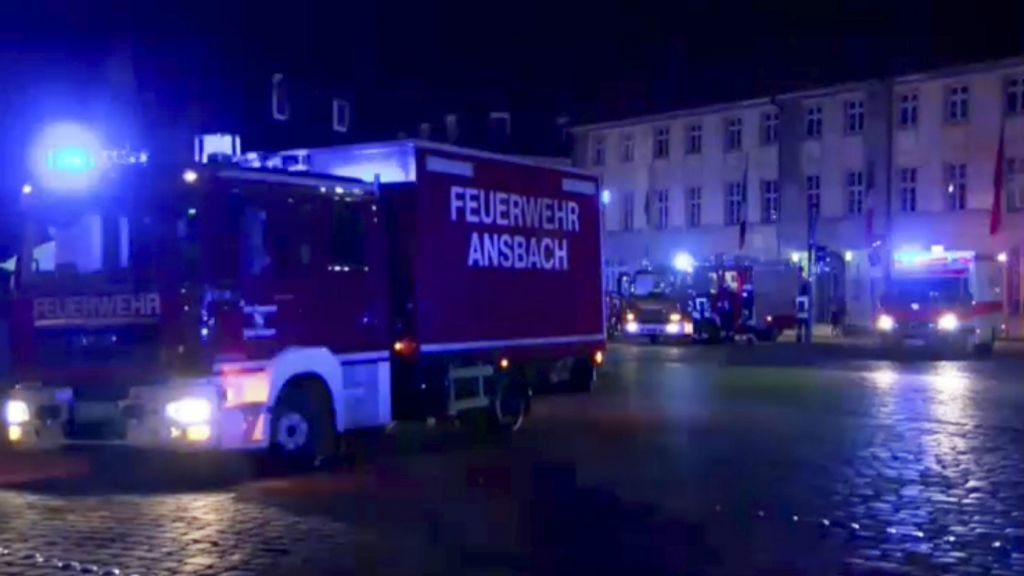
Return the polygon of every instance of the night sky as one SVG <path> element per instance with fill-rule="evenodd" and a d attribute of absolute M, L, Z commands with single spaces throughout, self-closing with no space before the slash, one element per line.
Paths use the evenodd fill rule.
<path fill-rule="evenodd" d="M 607 119 L 980 60 L 1024 54 L 1024 1 L 926 2 L 919 0 L 828 2 L 713 0 L 662 2 L 398 2 L 275 2 L 220 0 L 143 2 L 4 0 L 5 14 L 0 25 L 0 105 L 2 120 L 0 183 L 8 195 L 24 181 L 24 151 L 37 127 L 52 119 L 71 118 L 97 125 L 109 141 L 136 143 L 160 154 L 190 155 L 190 137 L 198 131 L 225 130 L 242 133 L 245 148 L 312 145 L 355 139 L 392 138 L 401 130 L 413 134 L 420 121 L 433 121 L 437 130 L 445 112 L 483 115 L 490 110 L 512 110 L 514 132 L 531 135 L 519 142 L 526 152 L 544 152 L 543 134 L 556 115 L 566 114 L 576 122 Z M 269 121 L 269 77 L 274 71 L 287 74 L 295 120 L 286 125 Z M 352 133 L 342 138 L 329 131 L 329 98 L 346 97 L 353 105 Z"/>

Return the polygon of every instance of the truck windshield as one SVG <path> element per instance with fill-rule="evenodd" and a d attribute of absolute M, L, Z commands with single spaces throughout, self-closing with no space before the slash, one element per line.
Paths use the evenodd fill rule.
<path fill-rule="evenodd" d="M 922 277 L 918 278 L 910 278 L 894 279 L 882 301 L 897 305 L 912 303 L 923 303 L 946 304 L 955 302 L 967 296 L 966 278 L 958 277 Z"/>
<path fill-rule="evenodd" d="M 83 209 L 70 212 L 39 210 L 29 215 L 24 230 L 24 248 L 18 264 L 22 281 L 25 285 L 32 285 L 74 282 L 82 278 L 127 279 L 151 276 L 161 265 L 169 267 L 180 262 L 192 245 L 192 233 L 187 214 L 177 219 L 156 215 L 118 210 Z"/>
<path fill-rule="evenodd" d="M 654 296 L 665 295 L 669 293 L 671 289 L 671 278 L 663 274 L 659 274 L 654 272 L 639 272 L 634 275 L 633 290 L 633 294 L 637 296 Z"/>

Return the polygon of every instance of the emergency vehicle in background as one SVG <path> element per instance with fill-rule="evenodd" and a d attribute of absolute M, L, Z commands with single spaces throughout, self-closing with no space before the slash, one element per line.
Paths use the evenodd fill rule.
<path fill-rule="evenodd" d="M 897 252 L 893 255 L 891 278 L 879 300 L 879 311 L 875 319 L 875 329 L 882 344 L 928 344 L 950 346 L 957 350 L 991 354 L 1002 320 L 1002 267 L 996 258 L 983 257 L 971 251 L 947 251 L 937 245 L 929 251 L 911 250 Z"/>
<path fill-rule="evenodd" d="M 22 191 L 26 239 L 17 263 L 13 320 L 17 387 L 4 403 L 5 433 L 14 446 L 47 448 L 78 440 L 120 441 L 142 446 L 223 449 L 263 449 L 304 461 L 332 453 L 339 433 L 402 421 L 470 417 L 493 428 L 517 428 L 529 411 L 532 389 L 558 382 L 589 390 L 605 350 L 597 180 L 585 173 L 419 140 L 242 156 L 251 167 L 224 162 L 164 167 L 144 157 L 118 163 L 91 157 L 83 147 L 48 152 L 47 170 L 72 173 L 70 180 L 26 184 Z"/>
<path fill-rule="evenodd" d="M 693 321 L 688 306 L 689 297 L 687 273 L 693 268 L 680 270 L 678 264 L 675 271 L 647 267 L 620 279 L 620 290 L 623 295 L 623 303 L 621 307 L 623 333 L 628 339 L 643 338 L 655 343 L 664 339 L 679 339 L 690 338 L 693 334 Z"/>
<path fill-rule="evenodd" d="M 731 262 L 719 261 L 696 266 L 693 275 L 691 308 L 693 312 L 695 338 L 702 341 L 716 342 L 735 337 L 752 337 L 764 341 L 774 341 L 785 331 L 796 327 L 796 300 L 803 280 L 800 266 L 788 261 L 759 261 Z"/>

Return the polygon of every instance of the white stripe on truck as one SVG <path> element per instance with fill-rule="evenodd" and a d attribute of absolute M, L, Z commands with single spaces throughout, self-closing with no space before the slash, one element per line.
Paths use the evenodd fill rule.
<path fill-rule="evenodd" d="M 444 158 L 431 155 L 426 156 L 426 167 L 427 171 L 441 173 L 450 174 L 472 178 L 474 175 L 474 167 L 471 162 L 461 161 Z"/>
<path fill-rule="evenodd" d="M 605 335 L 601 333 L 591 334 L 550 337 L 501 340 L 478 341 L 426 344 L 420 345 L 420 350 L 424 352 L 442 352 L 507 347 L 515 347 L 539 345 L 568 344 L 581 342 L 604 341 Z"/>
<path fill-rule="evenodd" d="M 588 195 L 592 195 L 596 194 L 596 184 L 594 181 L 572 178 L 563 178 L 562 183 L 562 187 L 563 191 Z"/>

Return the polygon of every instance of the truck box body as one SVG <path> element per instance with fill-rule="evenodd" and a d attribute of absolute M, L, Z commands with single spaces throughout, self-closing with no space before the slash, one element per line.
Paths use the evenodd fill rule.
<path fill-rule="evenodd" d="M 400 329 L 395 338 L 409 338 L 423 354 L 513 348 L 535 355 L 562 353 L 567 347 L 592 346 L 604 340 L 603 307 L 601 288 L 600 206 L 596 178 L 569 169 L 541 166 L 510 158 L 425 142 L 402 142 L 385 144 L 340 147 L 310 151 L 311 171 L 368 179 L 379 178 L 391 252 L 396 321 Z"/>

